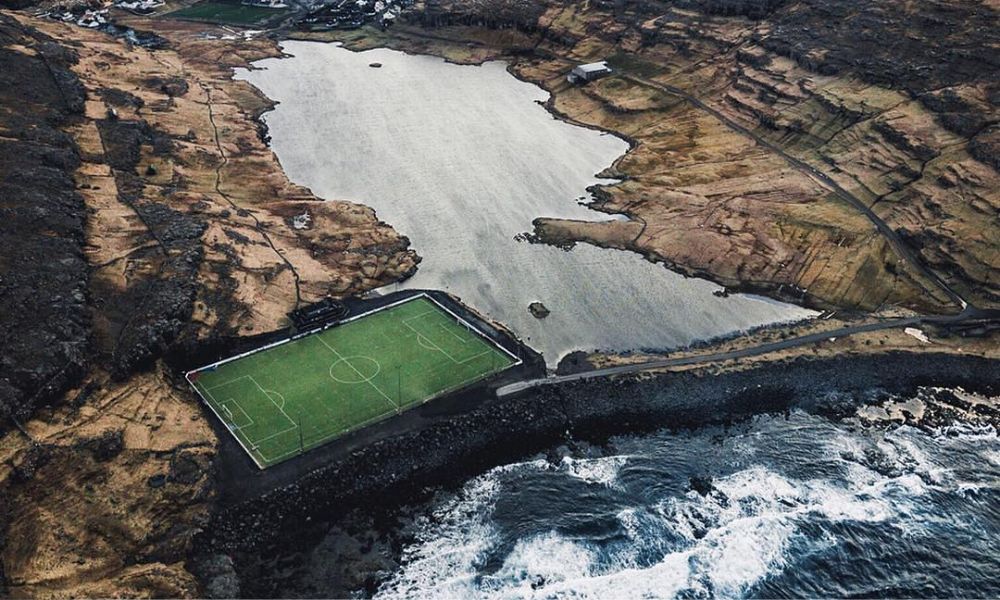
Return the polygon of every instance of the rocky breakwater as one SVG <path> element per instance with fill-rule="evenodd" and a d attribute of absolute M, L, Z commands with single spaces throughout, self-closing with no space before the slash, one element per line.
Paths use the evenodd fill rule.
<path fill-rule="evenodd" d="M 196 545 L 200 564 L 210 565 L 203 574 L 219 594 L 239 593 L 246 596 L 265 596 L 276 591 L 275 565 L 294 560 L 295 555 L 324 534 L 328 524 L 358 505 L 374 511 L 382 501 L 387 505 L 404 502 L 428 486 L 451 483 L 490 467 L 538 452 L 568 437 L 598 442 L 610 435 L 731 421 L 762 412 L 780 412 L 795 407 L 841 416 L 853 413 L 859 405 L 880 400 L 890 394 L 911 392 L 920 384 L 959 385 L 995 393 L 1000 383 L 994 363 L 984 359 L 928 354 L 892 353 L 880 356 L 840 357 L 822 360 L 797 359 L 781 365 L 783 378 L 776 382 L 773 365 L 717 374 L 701 371 L 600 380 L 545 387 L 505 401 L 487 401 L 472 410 L 418 430 L 373 443 L 345 459 L 315 471 L 293 485 L 220 511 Z M 235 561 L 231 567 L 225 555 Z"/>

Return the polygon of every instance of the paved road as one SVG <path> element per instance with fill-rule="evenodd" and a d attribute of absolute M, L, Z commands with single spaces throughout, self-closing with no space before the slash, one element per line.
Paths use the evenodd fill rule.
<path fill-rule="evenodd" d="M 502 398 L 530 388 L 560 383 L 634 373 L 669 367 L 705 364 L 734 359 L 745 358 L 816 343 L 833 338 L 844 337 L 861 333 L 926 324 L 948 325 L 977 320 L 985 322 L 1000 322 L 1000 311 L 996 310 L 985 311 L 970 308 L 957 315 L 939 316 L 919 316 L 891 319 L 814 333 L 737 350 L 702 355 L 660 359 L 646 362 L 605 368 L 579 373 L 518 382 L 500 387 L 496 392 L 497 396 Z"/>
<path fill-rule="evenodd" d="M 868 205 L 845 189 L 827 175 L 805 162 L 786 153 L 782 148 L 758 135 L 682 89 L 629 74 L 619 74 L 621 78 L 680 97 L 700 109 L 710 114 L 731 129 L 751 139 L 780 156 L 794 168 L 812 178 L 832 191 L 840 198 L 865 215 L 889 242 L 896 252 L 918 272 L 931 281 L 946 294 L 949 300 L 963 309 L 968 305 L 967 300 L 954 290 L 935 273 L 925 265 L 916 254 L 883 219 L 873 212 Z"/>

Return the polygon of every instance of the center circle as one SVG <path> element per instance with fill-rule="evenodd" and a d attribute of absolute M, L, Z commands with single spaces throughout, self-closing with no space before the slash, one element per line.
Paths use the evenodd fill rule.
<path fill-rule="evenodd" d="M 378 361 L 370 357 L 361 355 L 345 357 L 340 359 L 332 364 L 329 370 L 330 377 L 339 383 L 352 384 L 364 383 L 372 380 L 380 371 L 381 367 Z"/>

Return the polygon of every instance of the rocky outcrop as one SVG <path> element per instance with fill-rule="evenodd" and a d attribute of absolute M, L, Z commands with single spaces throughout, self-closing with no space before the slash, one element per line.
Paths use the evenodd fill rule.
<path fill-rule="evenodd" d="M 83 376 L 87 365 L 90 322 L 87 300 L 88 266 L 83 254 L 85 213 L 84 201 L 74 188 L 73 171 L 81 164 L 76 144 L 61 128 L 82 117 L 85 92 L 70 68 L 76 59 L 75 54 L 49 38 L 0 14 L 0 104 L 4 109 L 0 114 L 0 339 L 4 340 L 0 361 L 0 435 L 11 424 L 10 417 L 23 420 L 38 407 L 56 399 Z M 34 82 L 27 90 L 22 82 Z"/>
<path fill-rule="evenodd" d="M 116 118 L 99 119 L 96 123 L 104 151 L 104 162 L 112 169 L 119 202 L 133 210 L 159 251 L 148 257 L 152 271 L 144 276 L 131 277 L 126 290 L 111 289 L 95 286 L 94 296 L 109 317 L 113 314 L 117 319 L 109 318 L 110 330 L 106 333 L 115 340 L 110 348 L 111 371 L 123 380 L 139 368 L 148 367 L 177 339 L 192 314 L 194 301 L 199 288 L 198 275 L 204 255 L 200 239 L 207 225 L 196 217 L 172 208 L 165 203 L 146 196 L 144 183 L 136 171 L 146 146 L 153 157 L 168 157 L 174 148 L 169 136 L 153 129 L 146 121 Z M 107 102 L 140 110 L 145 102 L 134 95 L 122 102 L 121 95 L 105 92 L 101 94 Z"/>
<path fill-rule="evenodd" d="M 756 42 L 775 53 L 799 61 L 805 69 L 827 75 L 837 74 L 859 76 L 867 82 L 916 95 L 945 87 L 980 82 L 992 82 L 1000 65 L 1000 19 L 995 6 L 989 3 L 948 0 L 933 0 L 916 4 L 899 1 L 869 3 L 852 0 L 800 0 L 773 14 L 766 29 L 753 36 Z"/>

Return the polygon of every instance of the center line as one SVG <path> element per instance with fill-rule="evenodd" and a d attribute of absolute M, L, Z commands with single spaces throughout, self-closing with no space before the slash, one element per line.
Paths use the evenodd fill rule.
<path fill-rule="evenodd" d="M 341 355 L 331 346 L 325 342 L 322 338 L 317 336 L 317 339 L 340 359 L 340 360 L 345 362 L 359 377 L 363 381 L 365 381 L 369 384 L 391 404 L 395 407 L 398 412 L 400 406 L 394 402 L 385 394 L 370 380 L 365 378 L 365 376 L 359 371 L 347 360 Z"/>

